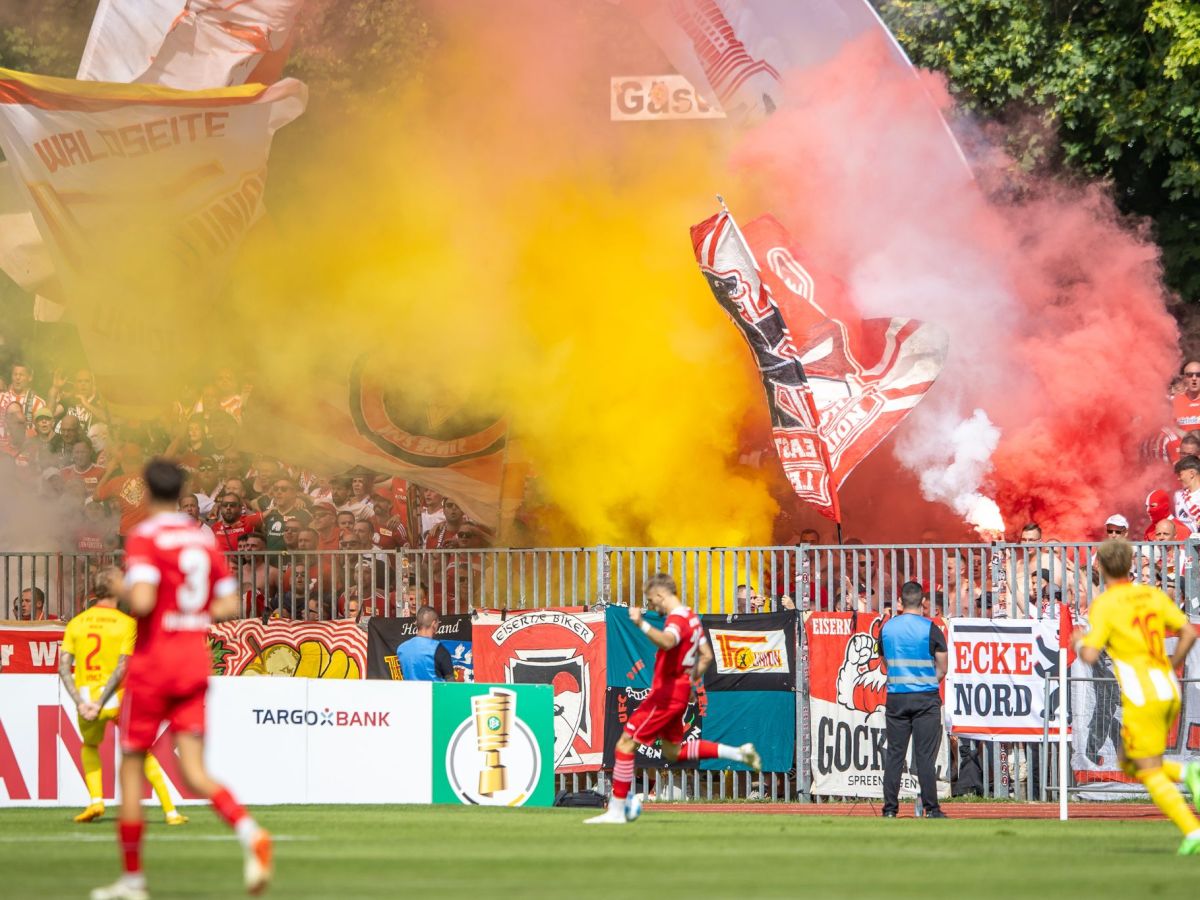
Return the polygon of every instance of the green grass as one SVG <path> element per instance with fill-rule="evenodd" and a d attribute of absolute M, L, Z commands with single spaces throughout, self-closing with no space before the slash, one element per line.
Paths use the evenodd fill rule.
<path fill-rule="evenodd" d="M 606 897 L 761 898 L 765 897 L 846 898 L 1121 898 L 1200 897 L 1200 857 L 1176 858 L 1177 832 L 1163 821 L 893 820 L 724 813 L 657 813 L 651 805 L 636 824 L 617 828 L 581 825 L 591 811 L 438 807 L 293 806 L 255 809 L 258 820 L 283 838 L 277 846 L 277 879 L 271 895 L 280 898 L 393 898 Z M 112 816 L 91 826 L 70 822 L 74 809 L 0 809 L 0 895 L 7 898 L 86 897 L 89 888 L 113 880 L 119 871 Z M 168 829 L 150 808 L 144 859 L 153 898 L 239 896 L 241 852 L 227 830 L 207 809 L 189 809 L 190 825 Z"/>

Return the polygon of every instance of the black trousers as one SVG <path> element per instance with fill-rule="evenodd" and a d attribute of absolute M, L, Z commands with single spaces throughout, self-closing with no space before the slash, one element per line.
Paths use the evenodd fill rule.
<path fill-rule="evenodd" d="M 898 813 L 898 799 L 902 770 L 907 754 L 910 736 L 913 742 L 914 767 L 919 778 L 921 802 L 926 813 L 938 810 L 935 763 L 942 732 L 941 702 L 937 691 L 916 693 L 888 693 L 886 711 L 887 751 L 883 787 L 883 813 Z"/>

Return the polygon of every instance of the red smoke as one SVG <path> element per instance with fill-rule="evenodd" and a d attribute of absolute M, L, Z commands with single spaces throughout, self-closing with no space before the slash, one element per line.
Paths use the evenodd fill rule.
<path fill-rule="evenodd" d="M 877 36 L 858 40 L 825 65 L 790 74 L 787 103 L 743 140 L 733 162 L 757 184 L 757 198 L 743 205 L 742 217 L 769 212 L 777 216 L 813 257 L 843 277 L 864 315 L 906 315 L 939 323 L 951 333 L 950 357 L 937 386 L 898 431 L 897 456 L 916 473 L 952 474 L 935 499 L 952 505 L 977 489 L 996 498 L 1012 533 L 1028 518 L 1039 520 L 1047 536 L 1073 540 L 1094 538 L 1108 514 L 1120 511 L 1140 519 L 1147 489 L 1171 482 L 1165 465 L 1140 463 L 1137 446 L 1170 419 L 1164 390 L 1178 362 L 1177 329 L 1165 306 L 1157 249 L 1138 226 L 1120 218 L 1104 185 L 1076 186 L 1019 173 L 1009 158 L 990 148 L 971 161 L 975 182 L 958 159 L 933 109 L 952 115 L 952 103 L 939 76 L 900 71 Z M 914 508 L 913 481 L 880 476 L 893 463 L 881 450 L 850 478 L 873 484 L 872 528 L 863 528 L 864 511 L 842 503 L 850 530 L 861 535 L 886 531 Z M 947 466 L 973 437 L 953 434 L 953 426 L 981 408 L 1001 431 L 990 470 Z M 913 521 L 911 541 L 925 526 Z"/>

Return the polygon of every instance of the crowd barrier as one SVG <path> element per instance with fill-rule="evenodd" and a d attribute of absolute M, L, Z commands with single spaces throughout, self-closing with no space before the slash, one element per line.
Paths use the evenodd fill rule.
<path fill-rule="evenodd" d="M 620 604 L 640 603 L 640 584 L 657 570 L 675 575 L 683 600 L 703 614 L 715 650 L 768 644 L 776 671 L 723 674 L 704 693 L 694 720 L 708 739 L 773 747 L 766 773 L 668 767 L 652 757 L 639 760 L 639 789 L 656 799 L 814 799 L 879 796 L 882 782 L 883 693 L 877 663 L 850 679 L 851 662 L 874 640 L 904 581 L 920 581 L 929 593 L 929 614 L 946 623 L 954 648 L 968 645 L 965 628 L 990 645 L 1021 646 L 1019 673 L 1002 660 L 989 672 L 969 650 L 947 680 L 948 729 L 938 760 L 940 793 L 965 790 L 995 797 L 1048 798 L 1057 791 L 1054 740 L 1042 735 L 1056 712 L 1057 617 L 1061 608 L 1080 616 L 1103 586 L 1090 544 L 1024 544 L 868 546 L 767 548 L 588 548 L 584 549 L 230 554 L 230 563 L 243 578 L 246 619 L 213 627 L 215 674 L 280 675 L 328 680 L 396 677 L 395 647 L 414 631 L 406 616 L 416 602 L 430 602 L 443 611 L 443 638 L 459 679 L 553 684 L 555 696 L 552 761 L 559 789 L 604 788 L 603 755 L 647 688 L 653 648 L 639 647 Z M 89 572 L 116 559 L 66 554 L 7 554 L 5 597 L 12 600 L 27 586 L 44 590 L 50 610 L 78 608 L 86 600 Z M 1197 542 L 1135 545 L 1134 578 L 1159 584 L 1197 612 Z M 0 672 L 54 672 L 56 629 L 51 622 L 25 622 L 0 631 Z M 1200 755 L 1200 700 L 1185 701 L 1182 753 Z M 1091 673 L 1072 670 L 1071 710 L 1088 701 L 1074 696 Z M 1072 790 L 1098 779 L 1076 767 Z M 743 612 L 761 595 L 766 614 Z M 915 780 L 905 773 L 903 793 L 915 792 Z M 1200 659 L 1189 662 L 1189 673 L 1200 672 Z"/>

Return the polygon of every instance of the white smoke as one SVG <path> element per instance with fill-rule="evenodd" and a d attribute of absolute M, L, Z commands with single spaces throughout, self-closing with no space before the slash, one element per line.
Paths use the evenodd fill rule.
<path fill-rule="evenodd" d="M 982 409 L 975 409 L 970 417 L 963 419 L 949 406 L 936 407 L 931 405 L 915 415 L 897 441 L 894 453 L 901 464 L 918 474 L 923 496 L 928 500 L 947 504 L 974 526 L 991 531 L 1002 531 L 1004 526 L 996 503 L 980 493 L 980 488 L 991 468 L 991 457 L 1000 439 L 1000 432 Z"/>

